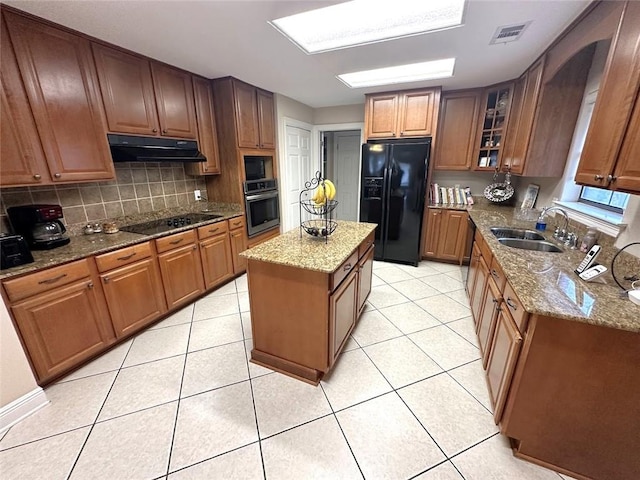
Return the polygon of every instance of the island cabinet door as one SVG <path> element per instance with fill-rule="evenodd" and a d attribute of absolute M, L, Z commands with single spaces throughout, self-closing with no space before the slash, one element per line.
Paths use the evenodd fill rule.
<path fill-rule="evenodd" d="M 204 281 L 200 253 L 198 247 L 194 244 L 190 244 L 158 255 L 162 279 L 168 306 L 171 309 L 188 302 L 200 295 L 204 290 Z"/>
<path fill-rule="evenodd" d="M 228 232 L 200 242 L 200 246 L 202 261 L 205 284 L 205 290 L 212 288 L 233 276 L 233 263 L 232 259 L 231 246 Z"/>
<path fill-rule="evenodd" d="M 333 293 L 330 297 L 329 347 L 329 367 L 334 363 L 355 324 L 356 314 L 357 290 L 357 273 L 355 268 Z"/>
<path fill-rule="evenodd" d="M 12 310 L 22 338 L 39 381 L 42 382 L 71 368 L 108 347 L 113 337 L 107 318 L 101 314 L 102 310 L 98 305 L 97 292 L 91 279 L 87 278 L 33 297 L 13 306 Z"/>
<path fill-rule="evenodd" d="M 487 382 L 494 413 L 494 418 L 496 425 L 500 421 L 521 347 L 522 338 L 514 321 L 506 309 L 502 309 L 498 315 L 487 366 Z"/>
<path fill-rule="evenodd" d="M 371 291 L 373 260 L 374 250 L 372 246 L 359 262 L 358 269 L 358 297 L 357 312 L 358 318 L 364 307 L 365 303 Z"/>
<path fill-rule="evenodd" d="M 122 337 L 147 325 L 164 313 L 167 309 L 157 264 L 152 257 L 108 272 L 100 276 L 115 332 L 117 337 Z"/>

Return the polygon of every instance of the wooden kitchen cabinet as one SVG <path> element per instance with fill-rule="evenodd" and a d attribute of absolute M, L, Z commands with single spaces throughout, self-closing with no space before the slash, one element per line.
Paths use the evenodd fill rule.
<path fill-rule="evenodd" d="M 438 140 L 435 146 L 434 157 L 434 170 L 470 170 L 471 162 L 475 150 L 475 146 L 482 91 L 478 89 L 461 91 L 443 92 L 440 106 L 438 126 Z"/>
<path fill-rule="evenodd" d="M 96 64 L 102 97 L 104 103 L 109 131 L 119 133 L 125 133 L 137 135 L 158 135 L 159 127 L 154 89 L 149 60 L 143 57 L 131 54 L 96 43 L 92 43 L 92 49 Z"/>
<path fill-rule="evenodd" d="M 436 129 L 440 98 L 440 88 L 433 88 L 398 92 L 389 92 L 367 95 L 365 106 L 365 131 L 367 139 L 384 138 L 404 138 L 434 136 Z"/>
<path fill-rule="evenodd" d="M 201 258 L 199 250 L 195 243 L 189 243 L 185 242 L 181 246 L 164 252 L 158 255 L 159 264 L 167 303 L 169 309 L 185 304 L 199 296 L 205 290 Z M 183 237 L 171 241 L 171 238 L 182 234 L 162 238 L 168 243 L 179 240 Z"/>
<path fill-rule="evenodd" d="M 37 129 L 22 80 L 15 55 L 13 51 L 3 16 L 2 15 L 0 29 L 0 116 L 2 120 L 0 124 L 0 185 L 4 186 L 21 185 L 36 185 L 44 183 L 50 183 L 51 179 Z"/>
<path fill-rule="evenodd" d="M 481 254 L 478 258 L 478 263 L 476 275 L 472 290 L 470 294 L 470 306 L 475 325 L 477 330 L 480 322 L 485 292 L 489 278 L 489 268 L 485 260 Z"/>
<path fill-rule="evenodd" d="M 520 351 L 522 341 L 522 337 L 515 323 L 507 309 L 501 308 L 495 320 L 495 331 L 492 337 L 486 367 L 487 383 L 494 415 L 494 420 L 497 425 L 502 416 L 507 396 Z"/>
<path fill-rule="evenodd" d="M 360 316 L 364 309 L 366 301 L 371 291 L 372 285 L 372 275 L 374 252 L 371 246 L 359 261 L 358 266 L 358 290 L 357 313 L 356 317 Z"/>
<path fill-rule="evenodd" d="M 329 335 L 330 345 L 329 360 L 331 366 L 334 363 L 355 324 L 357 312 L 357 290 L 358 286 L 357 269 L 352 269 L 351 272 L 329 298 Z"/>
<path fill-rule="evenodd" d="M 230 231 L 231 248 L 232 252 L 233 266 L 233 270 L 235 274 L 239 274 L 245 272 L 247 267 L 246 260 L 245 258 L 240 256 L 239 254 L 247 249 L 247 240 L 246 229 L 244 226 Z"/>
<path fill-rule="evenodd" d="M 258 114 L 259 148 L 266 149 L 275 149 L 275 140 L 276 136 L 275 127 L 275 110 L 273 94 L 270 92 L 260 89 L 256 89 Z"/>
<path fill-rule="evenodd" d="M 107 140 L 103 108 L 99 93 L 98 79 L 89 41 L 81 37 L 8 11 L 3 11 L 7 28 L 15 54 L 50 173 L 33 171 L 32 175 L 40 175 L 43 183 L 63 183 L 114 179 L 115 175 Z M 24 135 L 31 135 L 25 130 Z"/>
<path fill-rule="evenodd" d="M 469 298 L 470 304 L 473 300 L 474 288 L 479 268 L 480 259 L 481 255 L 480 250 L 477 244 L 473 243 L 470 261 L 469 264 L 469 268 L 465 284 L 465 289 Z"/>
<path fill-rule="evenodd" d="M 575 178 L 576 183 L 614 190 L 627 191 L 633 193 L 640 193 L 640 158 L 631 156 L 637 151 L 638 124 L 638 91 L 640 87 L 640 14 L 640 2 L 628 1 L 625 5 L 621 20 L 614 34 L 606 65 Z"/>
<path fill-rule="evenodd" d="M 151 241 L 142 243 L 119 249 L 111 252 L 96 256 L 95 260 L 115 333 L 118 338 L 127 336 L 149 324 L 167 312 L 167 307 L 155 252 Z"/>
<path fill-rule="evenodd" d="M 197 139 L 197 130 L 193 88 L 191 75 L 186 72 L 152 61 L 144 57 L 130 54 L 98 43 L 91 43 L 95 60 L 108 124 L 109 132 L 154 136 L 158 135 L 192 139 Z"/>
<path fill-rule="evenodd" d="M 10 304 L 16 326 L 37 378 L 42 383 L 74 367 L 79 363 L 106 349 L 115 339 L 104 304 L 104 300 L 96 287 L 87 260 L 81 260 L 69 264 L 37 272 L 3 282 Z"/>
<path fill-rule="evenodd" d="M 189 73 L 155 62 L 151 62 L 151 67 L 161 134 L 167 136 L 193 139 L 197 138 L 197 131 L 194 98 L 192 80 Z"/>
<path fill-rule="evenodd" d="M 234 267 L 232 259 L 232 251 L 229 234 L 226 230 L 224 233 L 206 239 L 200 242 L 200 247 L 204 278 L 204 285 L 207 290 L 226 281 L 234 276 Z"/>
<path fill-rule="evenodd" d="M 509 119 L 509 114 L 513 87 L 512 83 L 506 83 L 485 89 L 481 103 L 481 108 L 475 145 L 475 152 L 472 164 L 475 171 L 492 171 L 500 168 L 506 130 Z"/>
<path fill-rule="evenodd" d="M 496 324 L 496 319 L 501 309 L 502 293 L 491 276 L 488 276 L 482 296 L 481 305 L 477 325 L 477 335 L 482 359 L 483 367 L 486 368 L 489 356 L 491 344 Z"/>
<path fill-rule="evenodd" d="M 231 82 L 233 94 L 234 113 L 238 148 L 258 148 L 271 149 L 275 148 L 275 134 L 274 105 L 273 94 L 235 79 L 228 78 L 223 80 Z"/>
<path fill-rule="evenodd" d="M 220 164 L 216 122 L 215 118 L 213 92 L 210 84 L 208 80 L 193 76 L 193 82 L 198 134 L 198 143 L 201 153 L 207 158 L 206 162 L 186 163 L 185 168 L 186 172 L 191 175 L 203 175 L 220 174 Z"/>
<path fill-rule="evenodd" d="M 466 211 L 435 208 L 428 208 L 425 244 L 423 250 L 423 257 L 451 261 L 461 262 L 465 254 L 464 249 L 467 238 L 468 218 L 468 214 Z"/>

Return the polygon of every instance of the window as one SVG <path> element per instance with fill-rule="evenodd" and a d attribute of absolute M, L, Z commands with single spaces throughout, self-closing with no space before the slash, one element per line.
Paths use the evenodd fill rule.
<path fill-rule="evenodd" d="M 629 201 L 630 194 L 620 192 L 616 192 L 604 189 L 593 187 L 582 187 L 578 201 L 584 203 L 605 209 L 620 213 L 623 213 Z"/>

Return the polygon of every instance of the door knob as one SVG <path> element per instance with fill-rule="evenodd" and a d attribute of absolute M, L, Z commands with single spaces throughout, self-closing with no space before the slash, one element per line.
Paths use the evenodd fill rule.
<path fill-rule="evenodd" d="M 617 177 L 610 174 L 607 178 L 608 182 L 616 181 L 617 179 Z"/>
<path fill-rule="evenodd" d="M 154 133 L 157 133 L 158 129 L 157 131 L 157 128 L 156 128 L 152 129 L 153 134 Z"/>
<path fill-rule="evenodd" d="M 34 174 L 33 177 L 35 180 L 39 180 L 41 179 L 41 175 L 39 174 Z"/>
<path fill-rule="evenodd" d="M 167 132 L 166 128 L 165 130 L 164 128 L 162 131 L 163 134 L 166 134 Z"/>
<path fill-rule="evenodd" d="M 594 178 L 594 180 L 599 181 L 603 179 L 605 177 L 601 175 L 595 175 Z"/>
<path fill-rule="evenodd" d="M 54 176 L 56 178 L 61 178 L 61 174 L 59 173 L 55 173 Z"/>

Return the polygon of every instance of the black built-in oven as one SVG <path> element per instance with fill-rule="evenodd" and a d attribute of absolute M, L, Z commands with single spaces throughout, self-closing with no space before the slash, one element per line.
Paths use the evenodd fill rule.
<path fill-rule="evenodd" d="M 261 180 L 249 181 L 244 183 L 245 205 L 247 217 L 247 231 L 249 237 L 255 236 L 280 224 L 279 204 L 279 198 L 276 179 L 265 179 Z"/>

